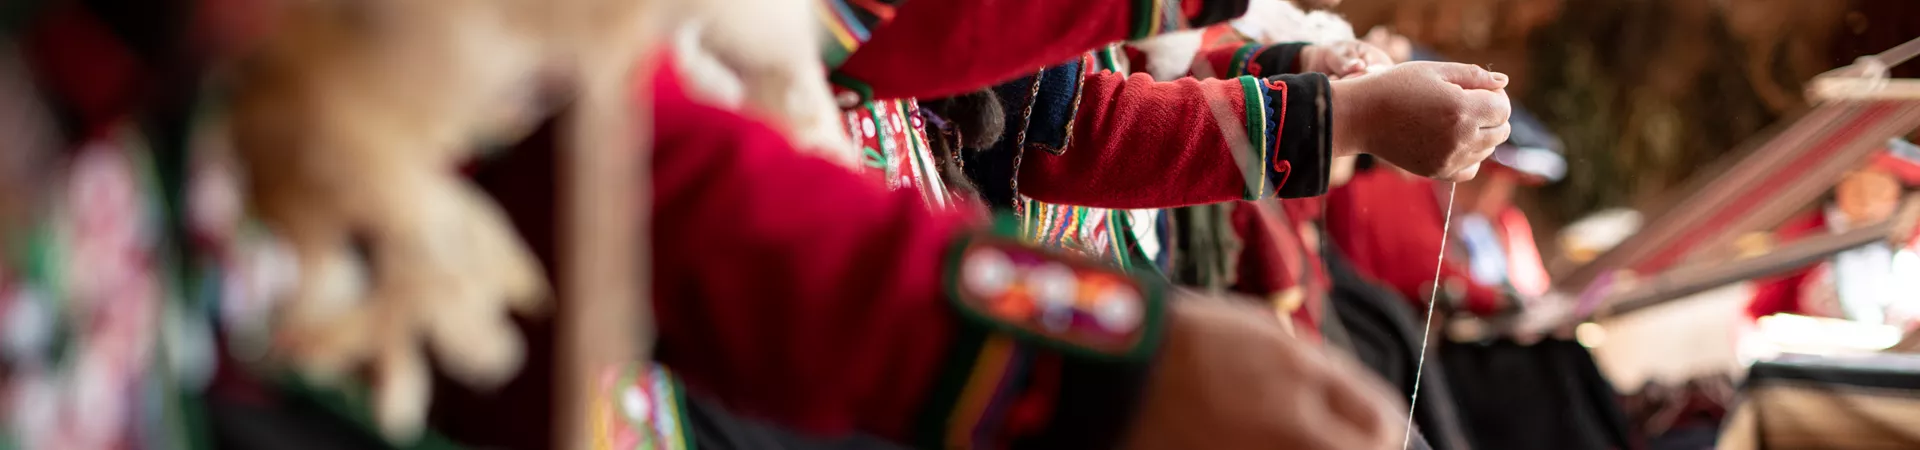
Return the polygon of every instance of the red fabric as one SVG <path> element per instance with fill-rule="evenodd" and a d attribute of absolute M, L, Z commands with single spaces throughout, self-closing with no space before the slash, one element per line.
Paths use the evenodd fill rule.
<path fill-rule="evenodd" d="M 1063 63 L 1079 54 L 1128 37 L 1133 20 L 1133 5 L 1139 2 L 1108 0 L 1075 0 L 1038 2 L 1025 0 L 913 0 L 900 7 L 893 21 L 873 32 L 871 38 L 840 67 L 839 72 L 869 85 L 875 98 L 940 97 L 962 93 L 999 83 L 1042 67 Z"/>
<path fill-rule="evenodd" d="M 1212 78 L 1228 78 L 1246 74 L 1247 68 L 1243 67 L 1241 72 L 1235 72 L 1232 67 L 1235 58 L 1246 43 L 1236 43 L 1232 45 L 1224 45 L 1208 48 L 1201 51 L 1195 58 L 1207 62 L 1207 67 L 1212 72 L 1208 74 L 1192 74 L 1196 76 L 1204 76 Z M 1251 55 L 1247 55 L 1251 60 Z"/>
<path fill-rule="evenodd" d="M 1909 187 L 1920 186 L 1920 163 L 1897 156 L 1886 151 L 1874 152 L 1870 162 L 1871 167 L 1888 172 L 1894 176 L 1905 186 Z"/>
<path fill-rule="evenodd" d="M 1812 263 L 1785 273 L 1754 280 L 1752 298 L 1747 309 L 1748 314 L 1752 319 L 1780 313 L 1801 314 L 1804 310 L 1800 300 L 1804 285 L 1809 281 L 1814 270 L 1821 263 Z M 1784 243 L 1826 230 L 1825 214 L 1819 209 L 1814 209 L 1788 220 L 1775 230 L 1776 241 Z"/>
<path fill-rule="evenodd" d="M 142 74 L 145 68 L 105 25 L 89 14 L 76 2 L 60 2 L 51 6 L 34 27 L 25 32 L 23 52 L 36 72 L 36 78 L 62 97 L 82 121 L 82 138 L 91 138 L 107 133 L 116 121 L 133 112 L 148 86 L 144 86 Z"/>
<path fill-rule="evenodd" d="M 1328 234 L 1349 257 L 1359 271 L 1394 288 L 1417 306 L 1424 305 L 1429 295 L 1423 290 L 1434 280 L 1435 262 L 1443 236 L 1444 211 L 1435 193 L 1436 181 L 1406 174 L 1391 168 L 1379 168 L 1358 174 L 1346 185 L 1332 190 L 1327 197 L 1325 214 Z M 1451 255 L 1458 245 L 1447 245 L 1450 252 L 1441 275 L 1443 280 L 1455 280 L 1466 289 L 1466 308 L 1474 314 L 1490 314 L 1497 308 L 1500 296 L 1498 292 L 1472 282 L 1463 258 Z"/>
<path fill-rule="evenodd" d="M 1236 48 L 1242 44 L 1254 41 L 1237 32 L 1229 22 L 1213 25 L 1203 29 L 1202 34 L 1202 49 Z"/>
<path fill-rule="evenodd" d="M 1539 254 L 1530 223 L 1523 212 L 1515 207 L 1509 206 L 1500 212 L 1497 223 L 1497 229 L 1501 234 L 1504 241 L 1503 246 L 1508 256 L 1508 282 L 1517 292 L 1530 298 L 1537 298 L 1546 294 L 1550 289 L 1550 277 Z"/>
<path fill-rule="evenodd" d="M 654 91 L 653 226 L 654 312 L 659 334 L 656 356 L 682 376 L 690 390 L 723 402 L 731 411 L 816 434 L 837 434 L 855 430 L 903 441 L 943 362 L 957 322 L 941 287 L 946 247 L 966 224 L 955 214 L 930 212 L 911 189 L 891 192 L 850 171 L 795 152 L 779 134 L 751 119 L 691 102 L 671 77 L 642 76 L 637 87 Z M 545 321 L 522 322 L 530 342 L 526 370 L 501 390 L 485 393 L 467 391 L 450 382 L 436 383 L 434 425 L 465 443 L 498 448 L 544 448 L 553 436 L 548 421 L 525 418 L 551 416 L 554 329 Z M 483 167 L 475 177 L 500 201 L 538 256 L 550 264 L 554 255 L 554 143 L 559 132 L 548 125 L 529 142 Z M 670 68 L 658 67 L 656 74 L 674 74 Z"/>
<path fill-rule="evenodd" d="M 776 131 L 741 116 L 691 102 L 667 75 L 655 83 L 654 217 L 655 311 L 659 319 L 658 359 L 676 370 L 693 390 L 715 396 L 735 411 L 818 433 L 838 433 L 857 429 L 892 438 L 907 438 L 911 421 L 931 387 L 954 332 L 957 318 L 947 303 L 942 282 L 948 248 L 965 224 L 963 216 L 929 211 L 912 189 L 889 192 L 836 165 L 794 151 Z"/>
<path fill-rule="evenodd" d="M 1276 208 L 1271 209 L 1254 202 L 1236 201 L 1230 217 L 1234 230 L 1244 244 L 1236 265 L 1238 275 L 1233 291 L 1271 301 L 1281 292 L 1298 287 L 1302 290 L 1302 305 L 1292 313 L 1297 335 L 1314 342 L 1320 342 L 1319 323 L 1323 315 L 1324 297 L 1331 285 L 1316 250 L 1307 246 L 1299 233 L 1299 227 L 1310 226 L 1307 221 Z"/>
<path fill-rule="evenodd" d="M 1317 221 L 1324 216 L 1325 202 L 1324 197 L 1305 197 L 1301 198 L 1292 198 L 1280 199 L 1281 205 L 1289 216 L 1302 223 Z"/>
<path fill-rule="evenodd" d="M 1085 77 L 1070 147 L 1061 156 L 1035 150 L 1026 152 L 1019 168 L 1019 193 L 1043 202 L 1120 209 L 1162 208 L 1240 200 L 1246 185 L 1223 129 L 1233 129 L 1235 135 L 1244 136 L 1245 100 L 1240 82 L 1233 80 L 1199 80 L 1190 78 L 1158 83 L 1146 74 L 1125 75 L 1104 71 Z M 1217 117 L 1211 103 L 1218 106 L 1223 117 Z M 1279 89 L 1271 95 L 1285 95 Z"/>

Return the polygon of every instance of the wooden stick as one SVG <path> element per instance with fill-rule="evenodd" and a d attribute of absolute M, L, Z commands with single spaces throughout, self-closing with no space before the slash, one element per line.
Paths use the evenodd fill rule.
<path fill-rule="evenodd" d="M 1695 264 L 1667 271 L 1634 284 L 1632 289 L 1609 295 L 1605 303 L 1592 315 L 1596 317 L 1617 316 L 1641 310 L 1732 283 L 1786 272 L 1849 250 L 1880 241 L 1903 241 L 1910 236 L 1920 216 L 1920 193 L 1907 196 L 1897 215 L 1873 225 L 1838 234 L 1829 234 L 1810 237 L 1761 256 L 1736 261 Z M 1574 325 L 1589 318 L 1579 317 L 1563 325 Z"/>
<path fill-rule="evenodd" d="M 1831 78 L 1817 78 L 1810 81 L 1806 91 L 1811 101 L 1859 101 L 1892 100 L 1920 101 L 1920 80 L 1910 79 Z"/>
<path fill-rule="evenodd" d="M 650 110 L 632 107 L 637 103 L 628 67 L 603 67 L 589 70 L 568 125 L 568 141 L 561 148 L 559 204 L 563 222 L 558 229 L 560 294 L 564 297 L 556 318 L 555 449 L 585 450 L 592 447 L 589 409 L 597 393 L 601 372 L 629 363 L 649 361 L 653 334 L 649 282 L 650 273 L 646 212 L 651 198 L 648 163 Z"/>

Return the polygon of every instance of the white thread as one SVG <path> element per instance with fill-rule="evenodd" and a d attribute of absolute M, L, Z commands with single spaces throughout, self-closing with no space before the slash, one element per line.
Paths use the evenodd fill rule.
<path fill-rule="evenodd" d="M 1457 183 L 1450 182 L 1440 242 L 1440 249 L 1436 258 L 1436 266 L 1433 284 L 1431 288 L 1427 314 L 1423 329 L 1420 354 L 1416 367 L 1416 374 L 1410 399 L 1403 449 L 1410 448 L 1412 434 L 1414 423 L 1414 408 L 1417 404 L 1418 394 L 1429 342 L 1434 311 L 1439 307 L 1434 303 L 1441 288 L 1440 277 L 1443 268 L 1446 244 L 1450 230 L 1451 218 Z"/>

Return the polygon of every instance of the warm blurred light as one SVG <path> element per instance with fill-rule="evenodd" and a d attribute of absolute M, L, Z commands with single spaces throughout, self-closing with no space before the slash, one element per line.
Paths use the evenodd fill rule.
<path fill-rule="evenodd" d="M 1757 337 L 1785 352 L 1813 354 L 1828 354 L 1884 350 L 1899 342 L 1902 336 L 1900 329 L 1887 325 L 1862 323 L 1836 319 L 1820 318 L 1787 314 L 1777 314 L 1759 319 Z"/>
<path fill-rule="evenodd" d="M 1595 213 L 1571 224 L 1560 233 L 1561 244 L 1568 259 L 1578 263 L 1588 262 L 1599 254 L 1610 249 L 1638 231 L 1643 221 L 1641 214 L 1632 209 L 1616 208 Z"/>

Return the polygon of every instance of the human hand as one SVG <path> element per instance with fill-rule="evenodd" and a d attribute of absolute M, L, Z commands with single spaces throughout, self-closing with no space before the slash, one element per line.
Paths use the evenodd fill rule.
<path fill-rule="evenodd" d="M 1394 61 L 1386 51 L 1367 42 L 1349 40 L 1327 44 L 1317 44 L 1304 47 L 1299 55 L 1301 71 L 1325 74 L 1334 79 L 1342 79 L 1366 74 L 1370 68 L 1390 66 Z"/>
<path fill-rule="evenodd" d="M 1468 181 L 1476 175 L 1480 165 L 1510 133 L 1511 104 L 1504 91 L 1508 76 L 1466 64 L 1417 61 L 1399 64 L 1377 73 L 1332 82 L 1334 157 L 1370 153 L 1415 174 L 1448 181 Z"/>
<path fill-rule="evenodd" d="M 1139 450 L 1189 448 L 1242 449 L 1284 447 L 1307 450 L 1395 449 L 1404 437 L 1406 407 L 1391 396 L 1385 382 L 1346 356 L 1328 353 L 1286 335 L 1272 314 L 1252 305 L 1211 298 L 1185 298 L 1171 302 L 1167 341 L 1140 411 L 1127 438 L 1126 448 Z"/>
<path fill-rule="evenodd" d="M 1405 62 L 1411 59 L 1412 51 L 1411 41 L 1404 36 L 1396 34 L 1383 27 L 1375 27 L 1361 39 L 1369 44 L 1386 52 L 1394 62 Z"/>

